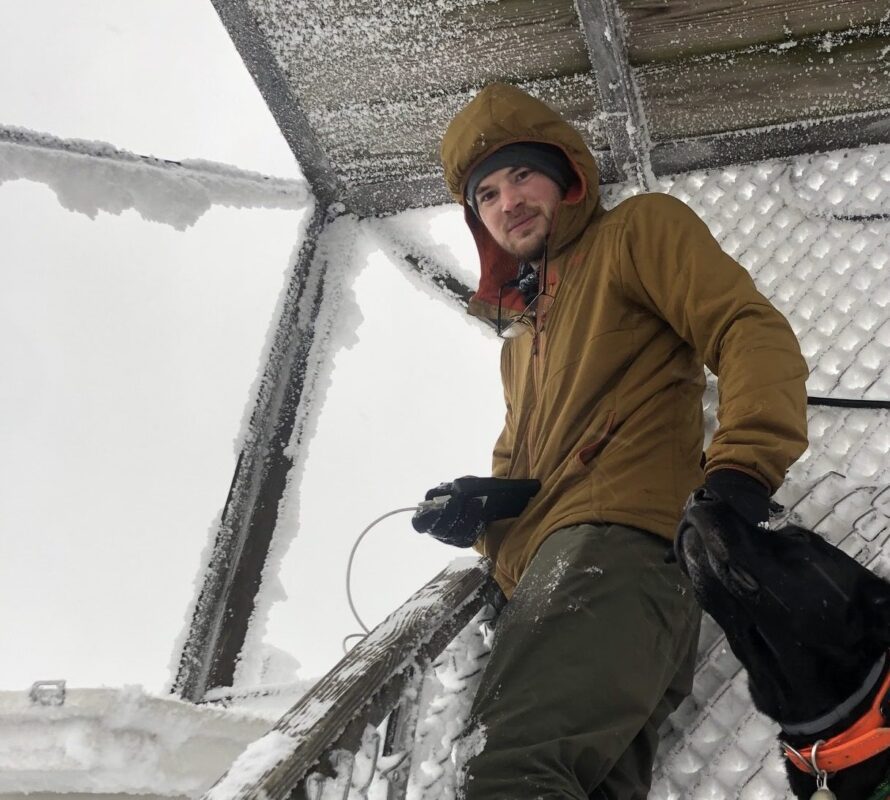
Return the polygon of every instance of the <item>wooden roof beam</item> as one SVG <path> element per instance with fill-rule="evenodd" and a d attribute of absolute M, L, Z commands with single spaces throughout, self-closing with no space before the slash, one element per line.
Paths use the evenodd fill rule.
<path fill-rule="evenodd" d="M 212 0 L 213 5 L 255 82 L 320 204 L 324 208 L 341 199 L 343 187 L 291 87 L 274 56 L 246 0 Z"/>
<path fill-rule="evenodd" d="M 805 154 L 855 148 L 890 142 L 890 108 L 753 129 L 740 130 L 662 142 L 655 145 L 650 155 L 653 170 L 656 175 L 670 175 L 796 156 Z"/>
<path fill-rule="evenodd" d="M 574 0 L 582 25 L 603 111 L 603 127 L 610 145 L 615 164 L 623 171 L 627 179 L 634 180 L 645 190 L 653 188 L 655 183 L 649 157 L 651 142 L 640 96 L 628 59 L 625 22 L 616 0 Z"/>

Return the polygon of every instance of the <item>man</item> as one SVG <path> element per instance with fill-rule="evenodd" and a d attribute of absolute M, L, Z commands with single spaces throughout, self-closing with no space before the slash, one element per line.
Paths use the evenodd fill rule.
<path fill-rule="evenodd" d="M 599 202 L 597 166 L 578 132 L 545 105 L 512 87 L 496 84 L 486 88 L 451 122 L 441 145 L 447 187 L 461 204 L 481 257 L 481 279 L 469 312 L 495 320 L 505 340 L 501 358 L 507 421 L 494 449 L 493 476 L 540 481 L 540 489 L 518 517 L 483 524 L 480 507 L 455 496 L 422 527 L 447 542 L 472 541 L 494 563 L 494 576 L 510 600 L 497 624 L 493 649 L 473 706 L 463 793 L 469 800 L 643 799 L 647 796 L 659 725 L 690 690 L 700 616 L 686 577 L 666 558 L 688 495 L 702 484 L 750 522 L 766 522 L 769 498 L 806 446 L 806 366 L 788 323 L 755 288 L 746 271 L 723 253 L 699 218 L 681 202 L 658 193 L 635 197 L 606 212 Z M 719 376 L 719 427 L 706 453 L 702 455 L 704 363 Z"/>

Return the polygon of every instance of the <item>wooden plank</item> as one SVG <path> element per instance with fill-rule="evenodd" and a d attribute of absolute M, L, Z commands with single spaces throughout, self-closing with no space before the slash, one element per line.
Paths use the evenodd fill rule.
<path fill-rule="evenodd" d="M 319 310 L 325 293 L 324 260 L 315 258 L 315 247 L 328 219 L 326 208 L 317 206 L 298 256 L 265 369 L 244 447 L 240 454 L 218 532 L 195 607 L 172 691 L 191 702 L 199 702 L 209 688 L 232 685 L 235 666 L 243 645 L 277 518 L 279 505 L 295 455 L 289 450 L 298 416 L 312 398 L 303 394 Z"/>
<path fill-rule="evenodd" d="M 320 204 L 326 207 L 336 200 L 342 191 L 327 156 L 319 144 L 297 97 L 289 78 L 276 61 L 268 40 L 260 31 L 247 0 L 212 0 L 213 5 L 267 104 Z"/>
<path fill-rule="evenodd" d="M 725 133 L 657 144 L 651 153 L 653 169 L 657 175 L 677 174 L 696 170 L 716 168 L 734 164 L 755 163 L 770 159 L 890 142 L 890 108 L 879 111 L 818 120 L 805 120 L 776 127 L 767 127 L 754 130 Z"/>
<path fill-rule="evenodd" d="M 347 3 L 252 3 L 261 29 L 281 72 L 289 77 L 291 85 L 307 109 L 315 111 L 351 105 L 360 97 L 372 102 L 401 100 L 407 97 L 450 94 L 472 86 L 482 86 L 496 78 L 518 81 L 552 77 L 589 71 L 587 53 L 571 0 L 503 0 L 482 3 L 440 2 L 420 3 L 353 0 Z"/>
<path fill-rule="evenodd" d="M 390 215 L 411 208 L 427 207 L 446 204 L 452 202 L 452 198 L 445 188 L 441 174 L 433 177 L 416 179 L 401 179 L 393 181 L 355 186 L 342 200 L 347 210 L 361 217 Z M 614 183 L 624 180 L 624 173 L 617 170 L 611 151 L 592 149 L 593 154 L 600 167 L 600 183 Z"/>
<path fill-rule="evenodd" d="M 386 103 L 358 102 L 347 108 L 313 112 L 310 116 L 312 124 L 347 190 L 359 185 L 382 183 L 397 183 L 403 180 L 430 179 L 441 175 L 439 152 L 441 138 L 450 121 L 474 96 L 475 91 L 465 90 L 453 94 L 417 97 Z M 594 81 L 589 73 L 553 79 L 519 83 L 520 87 L 554 107 L 583 132 L 593 149 L 606 147 Z"/>
<path fill-rule="evenodd" d="M 637 85 L 628 62 L 624 21 L 618 9 L 617 0 L 576 0 L 576 7 L 582 23 L 604 116 L 604 128 L 615 163 L 628 179 L 634 179 L 643 190 L 651 189 L 654 180 L 648 154 L 651 143 Z"/>
<path fill-rule="evenodd" d="M 636 70 L 653 140 L 663 141 L 727 131 L 749 129 L 801 120 L 840 116 L 890 107 L 890 62 L 886 58 L 890 38 L 886 33 L 879 37 L 846 41 L 828 49 L 821 40 L 812 40 L 788 49 L 733 53 L 723 57 L 646 65 Z"/>
<path fill-rule="evenodd" d="M 766 42 L 781 42 L 828 32 L 836 32 L 880 23 L 890 12 L 890 0 L 724 0 L 619 0 L 629 28 L 628 51 L 632 65 L 700 54 L 715 53 L 738 49 Z"/>
<path fill-rule="evenodd" d="M 267 736 L 250 746 L 204 796 L 205 800 L 232 800 L 251 797 L 257 800 L 285 800 L 328 751 L 343 749 L 354 752 L 367 725 L 378 725 L 398 701 L 401 691 L 414 671 L 433 660 L 486 602 L 500 603 L 499 592 L 490 576 L 490 564 L 483 559 L 461 560 L 449 566 L 388 617 L 340 661 L 338 665 L 278 721 Z M 257 765 L 258 753 L 268 752 L 267 760 Z"/>

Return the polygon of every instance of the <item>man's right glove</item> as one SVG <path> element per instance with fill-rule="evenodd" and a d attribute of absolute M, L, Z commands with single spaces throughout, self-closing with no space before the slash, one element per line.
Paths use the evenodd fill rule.
<path fill-rule="evenodd" d="M 483 518 L 484 500 L 479 497 L 472 497 L 454 491 L 452 482 L 440 484 L 427 492 L 425 496 L 425 502 L 412 518 L 412 524 L 415 530 L 421 533 L 426 533 L 444 543 L 463 548 L 472 547 L 484 530 L 485 524 Z"/>
<path fill-rule="evenodd" d="M 487 523 L 495 520 L 519 516 L 530 500 L 540 488 L 540 482 L 533 479 L 480 478 L 472 476 L 465 476 L 452 482 L 440 484 L 426 493 L 425 500 L 412 519 L 412 524 L 416 531 L 429 534 L 442 542 L 464 548 L 472 546 L 483 532 Z"/>

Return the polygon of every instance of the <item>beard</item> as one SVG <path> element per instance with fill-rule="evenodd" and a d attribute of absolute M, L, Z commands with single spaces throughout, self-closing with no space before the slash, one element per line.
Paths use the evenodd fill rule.
<path fill-rule="evenodd" d="M 515 240 L 508 238 L 504 241 L 500 243 L 504 250 L 521 261 L 532 263 L 538 262 L 543 258 L 546 251 L 547 239 L 547 235 L 542 233 L 540 234 L 530 235 L 519 240 Z"/>

